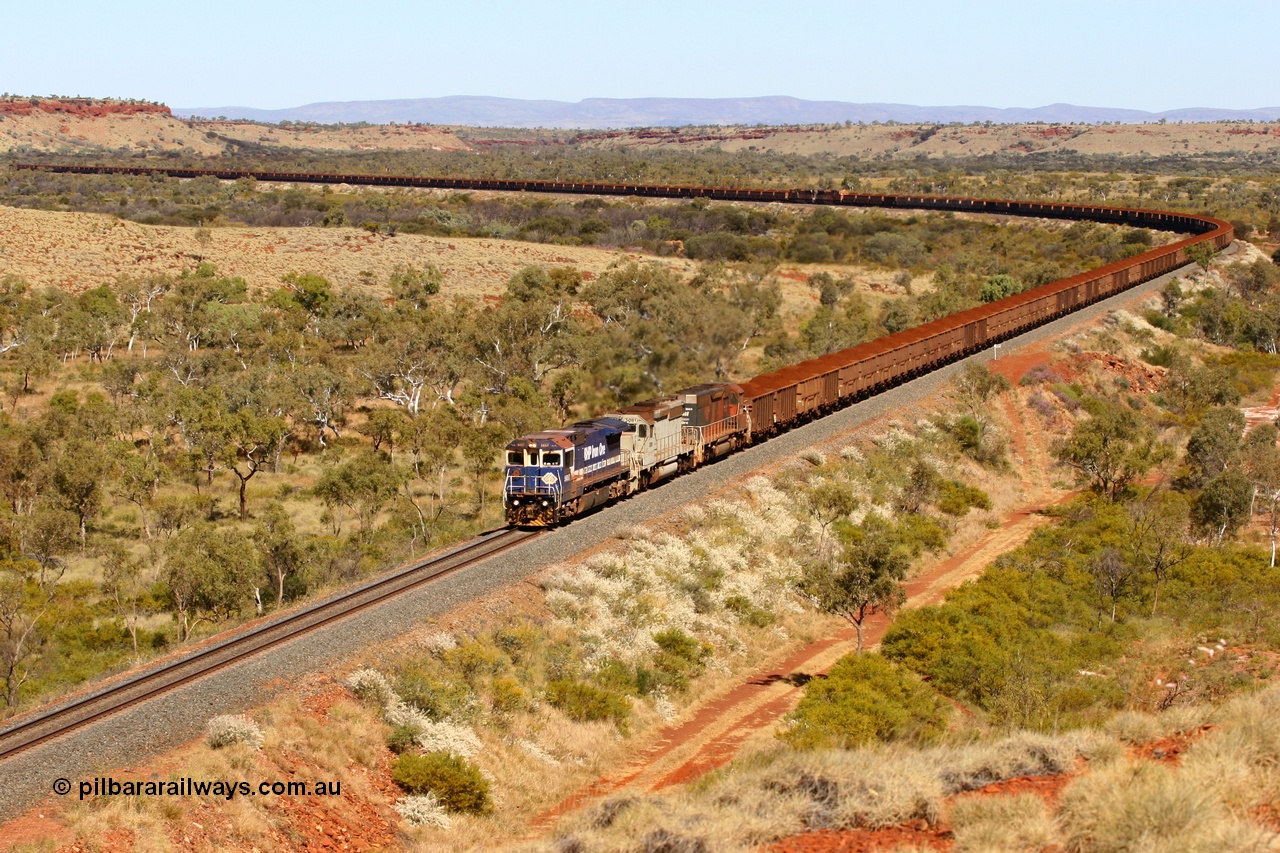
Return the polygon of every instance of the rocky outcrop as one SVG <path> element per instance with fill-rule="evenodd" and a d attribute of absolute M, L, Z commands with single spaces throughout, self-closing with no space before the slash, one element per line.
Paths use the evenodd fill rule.
<path fill-rule="evenodd" d="M 146 114 L 171 116 L 170 107 L 160 104 L 136 101 L 119 101 L 83 98 L 68 99 L 32 98 L 11 98 L 0 99 L 0 115 L 32 115 L 39 112 L 71 116 L 94 117 Z"/>

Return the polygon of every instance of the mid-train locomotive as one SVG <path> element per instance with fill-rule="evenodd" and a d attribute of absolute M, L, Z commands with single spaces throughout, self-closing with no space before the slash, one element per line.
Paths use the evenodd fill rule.
<path fill-rule="evenodd" d="M 547 527 L 745 445 L 754 443 L 1187 264 L 1189 247 L 1203 243 L 1222 250 L 1234 240 L 1233 226 L 1222 220 L 1188 213 L 1051 202 L 846 192 L 841 190 L 666 186 L 601 183 L 158 168 L 151 166 L 87 166 L 56 164 L 15 164 L 13 168 L 89 174 L 162 174 L 179 178 L 257 179 L 261 181 L 670 198 L 947 211 L 1093 221 L 1194 235 L 1190 237 L 1096 269 L 756 378 L 741 384 L 706 384 L 624 408 L 603 417 L 517 439 L 508 444 L 503 495 L 509 523 Z"/>
<path fill-rule="evenodd" d="M 1187 247 L 1205 240 L 1222 249 L 1234 238 L 1229 223 L 1201 218 L 1202 234 L 1143 254 L 818 358 L 759 376 L 741 384 L 717 383 L 700 385 L 560 429 L 519 438 L 508 445 L 504 495 L 508 523 L 521 526 L 550 526 L 625 495 L 640 491 L 669 476 L 791 428 L 985 348 L 1188 263 Z"/>

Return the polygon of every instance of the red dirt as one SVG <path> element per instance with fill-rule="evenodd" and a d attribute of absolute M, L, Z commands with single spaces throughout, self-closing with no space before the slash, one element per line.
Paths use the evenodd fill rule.
<path fill-rule="evenodd" d="M 698 710 L 691 718 L 664 728 L 654 743 L 615 774 L 586 785 L 531 822 L 530 829 L 535 834 L 549 829 L 558 819 L 596 799 L 624 790 L 657 791 L 696 780 L 733 759 L 749 739 L 774 725 L 796 706 L 806 676 L 821 675 L 838 657 L 836 649 L 851 644 L 856 635 L 851 627 L 797 650 Z M 998 528 L 905 584 L 910 607 L 940 602 L 947 591 L 982 569 L 995 556 L 1021 544 L 1034 529 L 1047 521 L 1038 510 L 1068 500 L 1074 493 L 1054 490 L 1048 482 L 1049 457 L 1034 424 L 1029 423 L 1015 393 L 1005 403 L 1017 463 L 1026 493 L 1023 508 L 1007 513 Z M 1016 382 L 1032 367 L 1053 362 L 1053 353 L 1038 348 L 989 362 L 990 369 Z M 864 646 L 871 649 L 879 642 L 891 622 L 880 613 L 864 623 Z"/>
<path fill-rule="evenodd" d="M 992 372 L 1005 377 L 1012 384 L 1016 385 L 1023 376 L 1034 367 L 1048 364 L 1054 359 L 1053 354 L 1041 346 L 1034 346 L 1010 355 L 999 357 L 988 362 L 987 367 Z"/>
<path fill-rule="evenodd" d="M 1182 755 L 1188 747 L 1214 728 L 1214 725 L 1204 725 L 1192 731 L 1162 738 L 1133 747 L 1132 753 L 1135 757 L 1170 764 L 1176 766 L 1181 763 Z"/>
<path fill-rule="evenodd" d="M 59 847 L 55 853 L 110 853 L 114 851 L 131 851 L 135 849 L 135 838 L 132 832 L 128 830 L 118 829 L 105 832 L 102 837 L 92 842 L 79 842 Z"/>
<path fill-rule="evenodd" d="M 635 757 L 619 775 L 594 782 L 571 795 L 554 808 L 535 819 L 530 826 L 535 830 L 547 828 L 560 817 L 596 799 L 628 786 L 656 765 L 660 760 L 679 748 L 695 741 L 704 732 L 739 706 L 760 695 L 763 689 L 779 683 L 786 684 L 812 657 L 851 639 L 854 633 L 851 628 L 839 634 L 808 645 L 798 650 L 769 670 L 761 671 L 717 700 L 702 707 L 692 718 L 664 729 L 653 746 Z M 756 730 L 736 727 L 732 733 L 708 744 L 692 759 L 654 783 L 651 790 L 689 780 L 728 761 L 737 752 L 733 748 Z M 777 716 L 758 713 L 764 726 L 777 720 Z M 788 706 L 799 686 L 792 686 L 785 694 Z M 691 765 L 706 765 L 697 773 Z"/>
<path fill-rule="evenodd" d="M 308 680 L 318 684 L 323 684 L 327 685 L 306 696 L 302 704 L 304 711 L 316 719 L 321 720 L 327 719 L 331 708 L 336 702 L 349 700 L 351 695 L 346 688 L 335 682 L 328 675 L 321 675 Z"/>
<path fill-rule="evenodd" d="M 968 797 L 999 795 L 1011 796 L 1022 794 L 1036 794 L 1052 805 L 1056 803 L 1064 788 L 1075 778 L 1076 774 L 1041 775 L 1017 777 L 992 784 L 957 796 L 953 801 Z"/>
<path fill-rule="evenodd" d="M 656 741 L 617 774 L 586 786 L 531 823 L 534 833 L 548 829 L 559 817 L 599 797 L 624 789 L 654 791 L 693 780 L 731 760 L 751 736 L 767 730 L 793 708 L 800 695 L 801 676 L 820 674 L 840 656 L 839 649 L 852 643 L 854 630 L 849 628 L 797 650 L 699 710 L 689 719 L 661 730 Z M 996 554 L 1014 547 L 1044 520 L 1033 509 L 1071 496 L 1047 487 L 1041 463 L 1046 457 L 1041 440 L 1015 398 L 1006 402 L 1015 449 L 1020 459 L 1026 493 L 1024 508 L 1007 514 L 999 527 L 912 580 L 906 588 L 912 606 L 940 601 L 946 591 L 981 569 Z M 358 798 L 331 801 L 281 798 L 270 809 L 272 827 L 263 841 L 301 850 L 367 850 L 383 848 L 395 842 L 394 827 L 371 802 Z M 905 844 L 936 850 L 951 850 L 949 826 L 921 822 L 873 830 L 815 832 L 783 840 L 767 849 L 777 851 L 882 851 Z M 3 826 L 5 840 L 62 842 L 60 853 L 83 850 L 81 843 L 66 845 L 69 829 L 34 811 Z M 1033 791 L 1052 803 L 1071 776 L 1012 779 L 965 795 L 1002 795 Z M 218 814 L 203 814 L 172 841 L 178 846 L 216 849 L 221 828 Z M 320 720 L 328 717 L 331 706 L 346 693 L 326 678 L 310 679 L 304 711 Z M 1016 381 L 1030 368 L 1053 361 L 1050 353 L 1036 350 L 991 362 L 991 369 Z M 1138 755 L 1175 763 L 1188 743 L 1200 732 L 1139 747 Z M 124 831 L 94 839 L 94 850 L 132 850 L 134 838 Z M 864 642 L 869 648 L 879 641 L 890 622 L 881 615 L 864 625 Z M 396 797 L 386 766 L 368 776 L 375 788 L 387 787 L 388 800 Z M 295 776 L 308 769 L 295 755 L 281 755 L 278 768 Z M 1262 816 L 1260 820 L 1280 820 L 1280 809 Z"/>
<path fill-rule="evenodd" d="M 51 813 L 48 804 L 33 808 L 19 817 L 0 824 L 0 841 L 9 849 L 26 845 L 34 848 L 40 843 L 66 844 L 74 839 L 74 831 L 45 814 Z"/>
<path fill-rule="evenodd" d="M 1250 430 L 1259 425 L 1266 423 L 1275 423 L 1280 416 L 1280 387 L 1276 387 L 1268 403 L 1260 406 L 1250 407 L 1242 409 L 1246 422 L 1246 427 Z"/>
<path fill-rule="evenodd" d="M 1113 378 L 1123 377 L 1129 381 L 1131 390 L 1141 393 L 1150 393 L 1157 390 L 1164 376 L 1163 370 L 1147 366 L 1139 362 L 1131 362 L 1109 354 L 1094 352 L 1081 352 L 1072 357 L 1071 364 L 1083 372 L 1092 367 L 1101 367 L 1106 374 Z"/>
<path fill-rule="evenodd" d="M 851 646 L 856 636 L 853 628 L 844 628 L 834 635 L 809 644 L 770 667 L 757 672 L 746 681 L 700 709 L 690 719 L 664 728 L 653 745 L 638 755 L 618 773 L 585 786 L 530 823 L 534 833 L 552 826 L 559 818 L 596 799 L 626 788 L 655 791 L 697 779 L 734 758 L 748 738 L 774 725 L 795 707 L 807 676 L 821 675 L 838 658 L 837 649 Z M 1016 545 L 1044 521 L 1029 508 L 1009 514 L 999 528 L 905 584 L 910 607 L 939 602 L 948 590 L 985 566 L 992 548 L 1000 552 Z M 871 649 L 881 640 L 891 621 L 881 613 L 864 622 L 864 646 Z M 692 755 L 678 755 L 693 745 Z"/>
<path fill-rule="evenodd" d="M 1280 804 L 1275 803 L 1271 803 L 1255 808 L 1251 814 L 1254 820 L 1267 829 L 1280 833 Z"/>

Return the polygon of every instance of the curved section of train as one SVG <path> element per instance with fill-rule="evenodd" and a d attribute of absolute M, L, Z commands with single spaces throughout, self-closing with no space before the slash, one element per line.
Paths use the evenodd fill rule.
<path fill-rule="evenodd" d="M 1222 250 L 1234 240 L 1232 225 L 1219 219 L 1175 212 L 1072 204 L 927 196 L 852 193 L 832 190 L 778 190 L 271 172 L 22 164 L 15 167 L 77 173 L 163 174 L 179 178 L 214 177 L 231 180 L 247 177 L 265 181 L 678 198 L 954 211 L 1095 221 L 1192 235 L 1150 251 L 909 329 L 738 383 L 707 383 L 623 408 L 598 418 L 519 438 L 506 447 L 503 501 L 509 524 L 532 527 L 553 525 L 682 472 L 867 397 L 1189 263 L 1188 249 L 1203 242 Z"/>

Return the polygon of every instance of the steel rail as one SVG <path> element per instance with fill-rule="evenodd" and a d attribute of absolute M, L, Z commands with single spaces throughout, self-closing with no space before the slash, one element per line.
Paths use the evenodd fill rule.
<path fill-rule="evenodd" d="M 15 164 L 13 168 L 83 174 L 158 174 L 178 178 L 213 177 L 224 180 L 247 178 L 264 181 L 548 193 L 708 199 L 737 201 L 936 210 L 1034 217 L 1088 220 L 1192 234 L 1187 238 L 1033 290 L 1037 291 L 1124 272 L 1124 290 L 1187 262 L 1190 246 L 1206 242 L 1221 250 L 1235 237 L 1229 222 L 1205 216 L 1177 212 L 1076 204 L 932 196 L 852 193 L 832 190 L 798 189 L 786 190 L 498 180 L 161 168 L 146 166 L 84 166 L 53 164 Z M 39 714 L 0 731 L 0 759 L 212 672 L 298 635 L 333 622 L 418 585 L 512 547 L 539 533 L 509 530 L 474 541 L 440 557 L 375 581 L 245 632 L 179 660 L 109 686 L 93 694 Z M 1030 291 L 990 304 L 989 310 L 1034 294 Z M 480 555 L 466 556 L 498 540 L 503 543 Z M 1094 300 L 1092 296 L 1069 310 L 1078 310 Z M 881 340 L 890 341 L 908 334 L 901 332 Z M 408 576 L 437 567 L 413 580 Z"/>
<path fill-rule="evenodd" d="M 375 579 L 219 641 L 178 659 L 108 685 L 104 689 L 33 715 L 0 730 L 0 760 L 200 678 L 232 664 L 371 607 L 397 595 L 494 556 L 540 535 L 545 531 L 503 529 L 478 538 L 438 556 Z"/>

